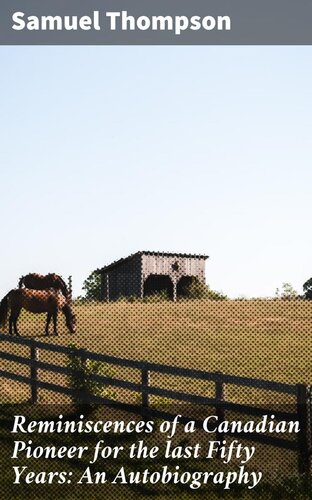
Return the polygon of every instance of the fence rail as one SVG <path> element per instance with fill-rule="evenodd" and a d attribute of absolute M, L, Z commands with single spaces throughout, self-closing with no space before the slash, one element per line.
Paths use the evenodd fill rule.
<path fill-rule="evenodd" d="M 300 430 L 296 440 L 292 440 L 255 433 L 230 433 L 237 437 L 285 449 L 296 451 L 298 455 L 298 469 L 300 473 L 307 473 L 310 467 L 311 437 L 310 386 L 299 384 L 294 385 L 290 384 L 230 375 L 217 372 L 209 372 L 166 365 L 126 359 L 96 353 L 83 349 L 75 349 L 27 338 L 13 337 L 0 333 L 0 345 L 14 344 L 29 347 L 29 356 L 26 357 L 0 350 L 0 359 L 31 367 L 28 376 L 6 370 L 0 368 L 0 377 L 17 381 L 29 385 L 30 389 L 30 399 L 32 403 L 37 403 L 39 388 L 72 397 L 78 394 L 70 387 L 40 380 L 39 370 L 68 376 L 72 373 L 69 368 L 48 362 L 40 361 L 39 355 L 40 351 L 46 351 L 66 355 L 74 354 L 84 360 L 93 360 L 124 368 L 133 368 L 140 372 L 140 383 L 106 376 L 93 374 L 90 378 L 94 381 L 135 392 L 141 394 L 141 404 L 136 405 L 113 400 L 101 396 L 85 395 L 87 403 L 114 404 L 124 410 L 151 416 L 170 419 L 174 418 L 175 414 L 152 407 L 150 396 L 160 396 L 175 401 L 200 405 L 207 405 L 215 407 L 218 420 L 222 421 L 226 419 L 226 411 L 237 412 L 245 415 L 260 416 L 271 412 L 267 409 L 252 405 L 242 404 L 227 400 L 225 390 L 227 385 L 241 386 L 286 394 L 294 397 L 295 412 L 273 411 L 276 419 L 281 421 L 299 421 Z M 152 386 L 151 381 L 151 373 L 172 375 L 178 377 L 186 377 L 192 379 L 213 382 L 215 387 L 214 397 L 208 397 L 170 389 Z M 195 420 L 197 426 L 202 427 L 202 420 Z M 187 422 L 189 417 L 182 416 L 181 422 Z"/>

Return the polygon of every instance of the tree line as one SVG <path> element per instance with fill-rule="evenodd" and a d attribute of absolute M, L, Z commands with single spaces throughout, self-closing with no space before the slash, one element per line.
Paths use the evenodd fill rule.
<path fill-rule="evenodd" d="M 210 286 L 200 283 L 195 277 L 185 289 L 185 298 L 207 298 L 219 300 L 228 298 L 224 294 L 210 289 Z M 286 282 L 282 284 L 281 288 L 277 288 L 275 292 L 275 298 L 284 299 L 292 299 L 299 298 L 311 300 L 312 298 L 312 277 L 303 284 L 303 294 L 301 295 L 296 291 L 290 283 Z M 101 300 L 101 275 L 96 271 L 92 271 L 85 281 L 82 288 L 84 292 L 83 297 L 79 297 L 80 299 L 87 300 L 94 300 L 98 301 Z"/>

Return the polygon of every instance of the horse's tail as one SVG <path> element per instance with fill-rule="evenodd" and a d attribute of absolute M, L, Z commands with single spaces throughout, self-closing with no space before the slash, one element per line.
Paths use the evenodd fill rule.
<path fill-rule="evenodd" d="M 19 288 L 23 288 L 22 287 L 24 284 L 24 278 L 26 277 L 22 276 L 19 281 L 19 286 L 18 284 Z"/>
<path fill-rule="evenodd" d="M 0 304 L 0 327 L 4 328 L 6 325 L 9 309 L 9 292 L 2 300 Z"/>

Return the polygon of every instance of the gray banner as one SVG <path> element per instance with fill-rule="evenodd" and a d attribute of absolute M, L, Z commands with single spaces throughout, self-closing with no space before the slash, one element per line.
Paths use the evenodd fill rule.
<path fill-rule="evenodd" d="M 5 45 L 308 45 L 312 44 L 312 0 L 152 0 L 60 0 L 1 0 L 0 32 L 0 44 Z"/>

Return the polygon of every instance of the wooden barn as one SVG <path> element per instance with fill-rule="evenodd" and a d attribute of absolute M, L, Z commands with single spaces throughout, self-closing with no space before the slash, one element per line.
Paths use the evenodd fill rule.
<path fill-rule="evenodd" d="M 188 284 L 193 277 L 197 277 L 201 283 L 205 283 L 205 262 L 208 256 L 204 255 L 200 255 L 177 253 L 167 253 L 147 251 L 140 251 L 127 257 L 114 262 L 98 270 L 101 275 L 101 293 L 102 299 L 107 301 L 114 300 L 122 296 L 126 297 L 133 296 L 142 298 L 147 295 L 166 290 L 168 294 L 174 301 L 181 295 L 184 286 Z"/>

